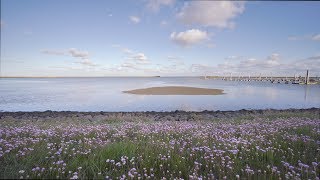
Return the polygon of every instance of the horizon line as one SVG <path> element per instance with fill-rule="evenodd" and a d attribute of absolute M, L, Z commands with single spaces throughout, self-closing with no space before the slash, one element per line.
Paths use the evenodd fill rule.
<path fill-rule="evenodd" d="M 127 77 L 125 78 L 144 77 L 156 78 L 163 77 L 207 77 L 226 78 L 230 78 L 230 77 L 234 78 L 238 78 L 239 76 L 218 76 L 198 75 L 190 76 L 187 75 L 183 76 L 0 76 L 0 78 L 99 78 L 118 77 Z M 244 76 L 240 76 L 242 78 L 247 78 L 245 77 L 252 78 L 257 78 L 261 77 L 262 78 L 266 77 L 283 78 L 287 77 L 288 78 L 295 77 L 293 76 L 253 76 L 248 75 Z M 318 78 L 318 76 L 311 76 L 308 78 Z M 303 77 L 305 76 L 300 76 Z"/>

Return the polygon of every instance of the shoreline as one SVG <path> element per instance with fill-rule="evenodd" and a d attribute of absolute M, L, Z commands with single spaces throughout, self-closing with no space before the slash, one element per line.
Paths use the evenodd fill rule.
<path fill-rule="evenodd" d="M 206 120 L 232 118 L 248 117 L 253 116 L 278 116 L 278 114 L 280 118 L 283 114 L 294 114 L 298 115 L 308 114 L 320 118 L 320 108 L 294 109 L 268 109 L 246 110 L 246 109 L 231 111 L 210 111 L 206 110 L 202 111 L 168 111 L 159 112 L 155 111 L 119 112 L 110 112 L 106 111 L 92 112 L 70 111 L 34 111 L 26 112 L 22 111 L 14 112 L 0 112 L 0 120 L 6 119 L 23 120 L 33 119 L 40 120 L 57 120 L 74 119 L 94 121 L 108 120 L 112 119 L 116 119 L 120 121 L 125 120 L 125 121 L 140 120 L 165 121 L 183 121 Z"/>

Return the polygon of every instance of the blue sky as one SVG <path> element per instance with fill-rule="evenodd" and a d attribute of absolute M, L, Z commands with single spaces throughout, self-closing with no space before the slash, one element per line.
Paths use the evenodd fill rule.
<path fill-rule="evenodd" d="M 180 75 L 225 75 L 231 73 L 238 75 L 285 75 L 304 74 L 307 69 L 311 70 L 311 74 L 320 76 L 320 2 L 281 2 L 201 1 L 154 0 L 100 1 L 70 0 L 66 1 L 58 0 L 30 0 L 26 1 L 12 0 L 1 0 L 1 76 L 147 76 L 152 75 L 173 76 Z"/>

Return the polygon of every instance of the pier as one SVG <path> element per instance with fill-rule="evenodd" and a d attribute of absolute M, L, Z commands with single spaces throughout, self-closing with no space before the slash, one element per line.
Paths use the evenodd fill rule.
<path fill-rule="evenodd" d="M 303 78 L 303 76 L 298 76 L 298 77 L 294 74 L 295 75 L 291 77 L 281 76 L 263 76 L 260 72 L 259 76 L 253 76 L 249 75 L 243 76 L 240 75 L 236 76 L 232 76 L 232 74 L 231 72 L 229 76 L 204 76 L 200 78 L 205 79 L 215 79 L 229 81 L 261 81 L 273 83 L 284 84 L 294 84 L 307 85 L 320 84 L 320 77 L 310 77 L 309 70 L 307 70 L 306 74 Z"/>

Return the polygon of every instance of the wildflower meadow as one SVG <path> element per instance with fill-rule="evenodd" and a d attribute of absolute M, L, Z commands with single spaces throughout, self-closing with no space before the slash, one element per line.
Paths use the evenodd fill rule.
<path fill-rule="evenodd" d="M 55 121 L 36 119 L 19 120 L 7 119 L 0 119 L 0 178 L 41 179 L 45 178 L 54 179 L 180 179 L 319 179 L 320 169 L 320 120 L 318 116 L 306 117 L 298 117 L 293 115 L 284 117 L 260 116 L 245 118 L 239 118 L 185 121 L 161 121 L 147 120 L 119 121 L 107 119 L 99 121 L 88 121 L 79 119 Z"/>

